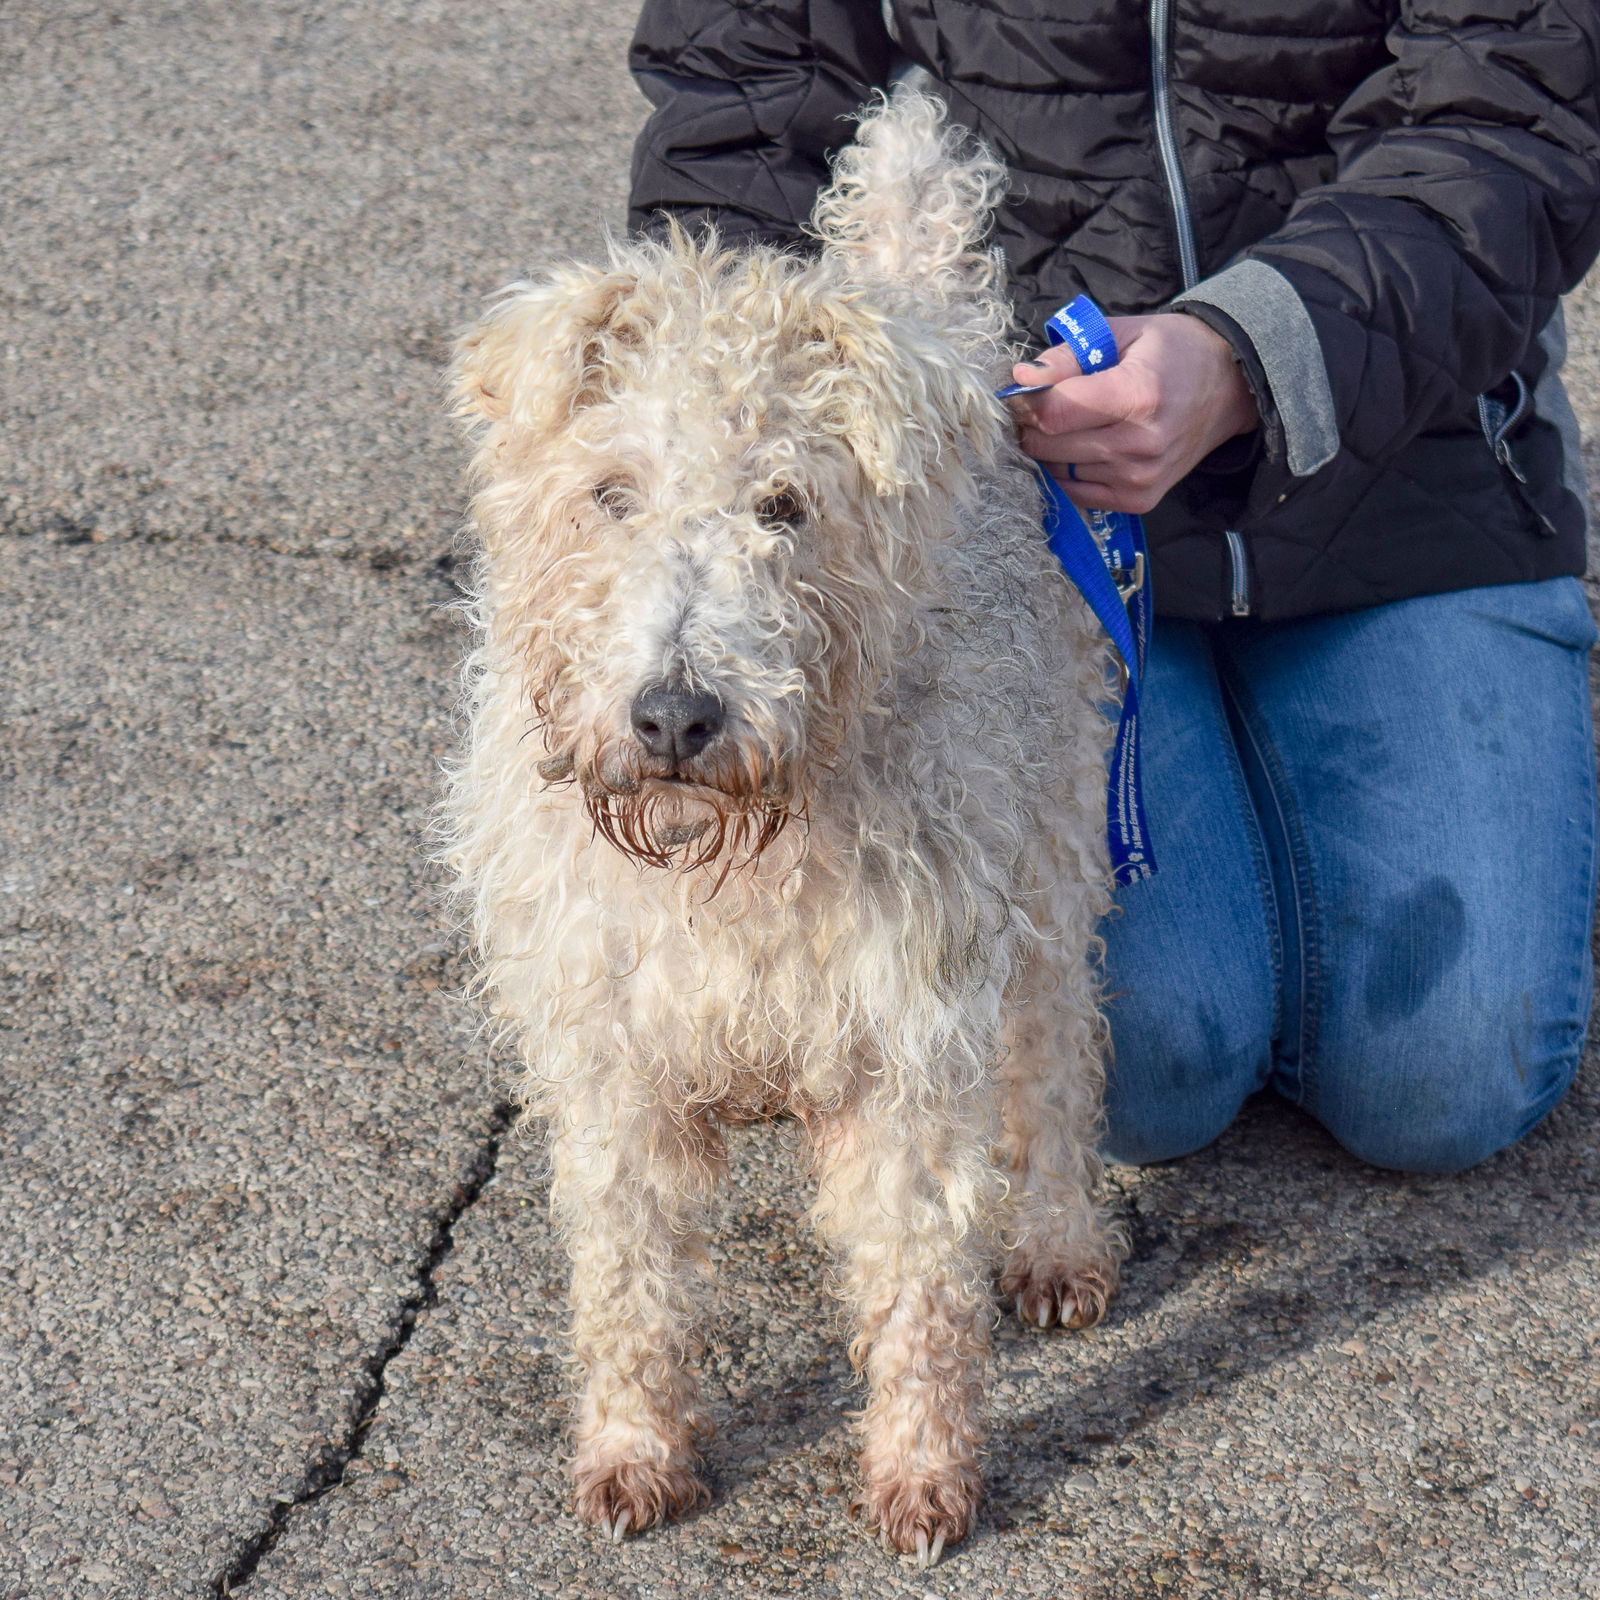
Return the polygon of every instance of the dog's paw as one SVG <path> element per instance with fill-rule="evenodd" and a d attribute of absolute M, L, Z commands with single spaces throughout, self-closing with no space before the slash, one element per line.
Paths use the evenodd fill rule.
<path fill-rule="evenodd" d="M 877 1532 L 899 1553 L 914 1556 L 920 1568 L 936 1565 L 945 1549 L 966 1538 L 982 1496 L 981 1482 L 975 1470 L 953 1467 L 941 1474 L 894 1476 L 868 1482 L 851 1510 L 869 1530 Z"/>
<path fill-rule="evenodd" d="M 1010 1300 L 1019 1319 L 1027 1326 L 1045 1329 L 1056 1327 L 1077 1331 L 1100 1322 L 1119 1281 L 1115 1259 L 1094 1259 L 1067 1264 L 1014 1258 L 1007 1266 L 1000 1283 L 1001 1294 Z"/>
<path fill-rule="evenodd" d="M 653 1462 L 625 1461 L 589 1467 L 577 1473 L 575 1481 L 575 1505 L 578 1516 L 616 1541 L 709 1504 L 710 1492 L 690 1468 L 680 1465 L 664 1466 Z"/>

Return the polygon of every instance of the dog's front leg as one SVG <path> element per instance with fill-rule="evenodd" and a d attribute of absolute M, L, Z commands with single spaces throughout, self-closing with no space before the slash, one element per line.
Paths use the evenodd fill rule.
<path fill-rule="evenodd" d="M 710 1498 L 697 1475 L 697 1440 L 707 1426 L 688 1363 L 699 1351 L 697 1312 L 707 1270 L 699 1214 L 721 1167 L 720 1141 L 704 1118 L 677 1114 L 662 1104 L 651 1086 L 621 1074 L 566 1086 L 553 1119 L 554 1205 L 572 1261 L 573 1345 L 586 1375 L 576 1425 L 574 1474 L 577 1513 L 617 1539 L 688 1511 Z"/>
<path fill-rule="evenodd" d="M 983 1387 L 992 1318 L 988 1222 L 998 1190 L 983 1131 L 956 1107 L 936 1112 L 876 1107 L 870 1102 L 833 1118 L 819 1133 L 818 1226 L 845 1256 L 844 1286 L 858 1329 L 850 1354 L 870 1385 L 863 1432 L 861 1514 L 897 1548 L 931 1565 L 944 1547 L 966 1536 L 982 1494 L 977 1460 L 985 1432 Z"/>
<path fill-rule="evenodd" d="M 1057 964 L 1054 975 L 1035 966 L 1007 1014 L 1007 1048 L 1000 1075 L 1004 1123 L 1003 1147 L 1011 1173 L 1009 1244 L 1000 1289 L 1028 1326 L 1078 1329 L 1099 1322 L 1116 1287 L 1125 1245 L 1123 1232 L 1104 1217 L 1097 1196 L 1102 1167 L 1096 1148 L 1103 1081 L 1104 1028 L 1095 1005 L 1087 954 L 1074 966 L 1061 959 L 1065 938 L 1050 947 Z"/>

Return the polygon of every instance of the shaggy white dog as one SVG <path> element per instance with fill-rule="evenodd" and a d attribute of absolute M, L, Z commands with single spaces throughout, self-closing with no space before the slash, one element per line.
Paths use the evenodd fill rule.
<path fill-rule="evenodd" d="M 555 1212 L 572 1256 L 573 1340 L 586 1377 L 576 1425 L 575 1498 L 580 1515 L 620 1538 L 704 1501 L 695 1444 L 707 1424 L 692 1374 L 706 1274 L 701 1215 L 723 1162 L 719 1123 L 788 1112 L 806 1126 L 817 1172 L 816 1224 L 840 1256 L 856 1361 L 867 1380 L 859 1509 L 897 1548 L 930 1561 L 968 1531 L 979 1499 L 984 1375 L 996 1280 L 1030 1324 L 1076 1327 L 1097 1319 L 1114 1285 L 1119 1249 L 1096 1210 L 1094 1144 L 1106 1033 L 1096 1003 L 1095 926 L 1109 904 L 1105 819 L 1107 652 L 1097 627 L 1044 544 L 1038 488 L 991 386 L 1006 375 L 1008 319 L 993 257 L 977 248 L 1002 179 L 994 161 L 943 125 L 935 102 L 904 92 L 868 113 L 816 210 L 817 259 L 687 239 L 617 244 L 606 267 L 572 267 L 512 288 L 459 348 L 458 406 L 477 423 L 475 523 L 481 535 L 470 750 L 453 778 L 451 858 L 473 911 L 484 995 L 520 1046 L 525 1104 L 549 1119 Z"/>

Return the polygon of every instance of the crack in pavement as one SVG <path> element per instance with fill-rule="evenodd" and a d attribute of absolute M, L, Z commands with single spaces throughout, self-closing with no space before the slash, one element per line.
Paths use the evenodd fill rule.
<path fill-rule="evenodd" d="M 387 1389 L 386 1374 L 390 1363 L 408 1346 L 422 1313 L 438 1303 L 436 1272 L 453 1250 L 456 1225 L 475 1203 L 496 1171 L 502 1142 L 518 1114 L 511 1102 L 501 1101 L 494 1105 L 487 1136 L 454 1186 L 449 1204 L 435 1225 L 426 1255 L 417 1271 L 413 1290 L 401 1303 L 398 1319 L 380 1348 L 364 1363 L 352 1419 L 342 1441 L 323 1445 L 306 1465 L 299 1488 L 289 1499 L 274 1501 L 265 1524 L 217 1578 L 211 1591 L 217 1600 L 226 1600 L 247 1585 L 297 1512 L 343 1485 L 350 1463 L 362 1456 L 368 1434 Z"/>
<path fill-rule="evenodd" d="M 45 517 L 7 521 L 0 517 L 0 540 L 22 546 L 37 543 L 48 548 L 110 551 L 125 546 L 236 549 L 251 550 L 301 563 L 323 563 L 419 577 L 444 583 L 460 595 L 468 594 L 459 574 L 471 567 L 466 545 L 458 534 L 396 545 L 372 541 L 341 541 L 336 548 L 287 543 L 266 535 L 206 530 L 177 534 L 158 528 L 104 535 L 91 520 L 70 518 L 58 512 Z"/>

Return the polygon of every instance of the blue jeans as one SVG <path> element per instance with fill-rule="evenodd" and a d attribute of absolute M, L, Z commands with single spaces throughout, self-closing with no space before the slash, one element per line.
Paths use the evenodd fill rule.
<path fill-rule="evenodd" d="M 1105 926 L 1108 1010 L 1116 1053 L 1108 1084 L 1106 1154 L 1136 1164 L 1180 1156 L 1214 1141 L 1252 1093 L 1269 1087 L 1309 1112 L 1356 1156 L 1382 1167 L 1445 1173 L 1471 1166 L 1526 1134 L 1570 1087 L 1584 1039 L 1593 983 L 1590 937 L 1595 891 L 1595 777 L 1586 658 L 1596 635 L 1579 582 L 1569 578 L 1423 597 L 1358 612 L 1279 623 L 1156 623 L 1143 719 L 1149 823 L 1161 870 L 1154 879 L 1123 889 Z"/>

